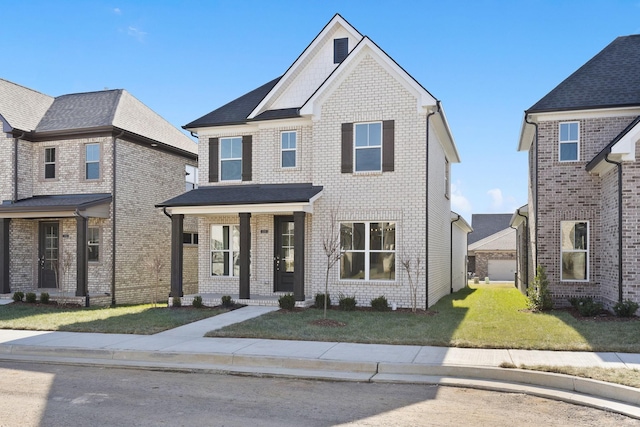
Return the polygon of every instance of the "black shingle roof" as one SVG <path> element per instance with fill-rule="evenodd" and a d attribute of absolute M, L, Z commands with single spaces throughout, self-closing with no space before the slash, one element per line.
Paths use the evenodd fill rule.
<path fill-rule="evenodd" d="M 588 109 L 622 106 L 640 105 L 640 35 L 632 35 L 617 38 L 600 52 L 530 108 L 526 113 L 565 110 Z"/>
<path fill-rule="evenodd" d="M 472 224 L 473 232 L 469 233 L 467 242 L 469 245 L 510 227 L 510 222 L 513 214 L 472 214 Z"/>
<path fill-rule="evenodd" d="M 277 78 L 209 113 L 182 127 L 186 129 L 209 126 L 214 126 L 245 123 L 249 115 L 279 81 L 281 77 Z M 288 109 L 286 110 L 274 110 L 291 114 L 291 111 L 296 109 Z M 285 117 L 296 117 L 289 115 Z M 269 117 L 272 118 L 281 118 L 279 117 Z"/>
<path fill-rule="evenodd" d="M 203 206 L 237 205 L 244 204 L 262 204 L 307 202 L 323 190 L 323 186 L 314 186 L 308 182 L 303 184 L 269 184 L 247 185 L 207 186 L 195 189 L 155 206 L 158 207 Z"/>
<path fill-rule="evenodd" d="M 24 199 L 11 203 L 6 203 L 0 204 L 0 212 L 7 211 L 35 211 L 62 210 L 85 209 L 89 207 L 105 203 L 111 202 L 112 196 L 107 193 L 98 193 L 94 194 L 80 194 L 35 196 L 30 198 Z"/>
<path fill-rule="evenodd" d="M 118 103 L 122 90 L 109 90 L 105 91 L 63 95 L 56 98 L 36 128 L 36 132 L 89 128 L 93 127 L 108 126 L 112 124 Z"/>

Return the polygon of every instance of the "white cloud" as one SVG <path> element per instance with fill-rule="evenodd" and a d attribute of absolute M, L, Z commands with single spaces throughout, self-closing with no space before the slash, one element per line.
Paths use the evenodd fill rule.
<path fill-rule="evenodd" d="M 127 32 L 128 35 L 133 37 L 137 39 L 140 42 L 144 42 L 147 33 L 135 27 L 131 26 L 129 26 Z"/>
<path fill-rule="evenodd" d="M 120 9 L 116 7 L 116 8 L 113 9 L 113 12 L 118 15 L 121 15 L 122 13 L 121 9 Z"/>
<path fill-rule="evenodd" d="M 469 200 L 462 194 L 462 191 L 459 180 L 455 183 L 451 183 L 451 209 L 456 212 L 466 217 L 470 217 L 472 210 L 471 204 Z"/>
<path fill-rule="evenodd" d="M 492 201 L 491 205 L 492 209 L 496 210 L 500 210 L 503 206 L 504 200 L 501 189 L 495 188 L 497 189 L 492 189 L 486 192 L 491 197 Z"/>

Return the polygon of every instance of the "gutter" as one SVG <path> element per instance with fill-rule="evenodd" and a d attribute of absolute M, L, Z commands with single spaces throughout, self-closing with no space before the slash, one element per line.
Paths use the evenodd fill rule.
<path fill-rule="evenodd" d="M 622 275 L 623 271 L 623 266 L 622 255 L 623 251 L 622 228 L 622 216 L 623 210 L 622 195 L 622 163 L 614 161 L 609 159 L 609 155 L 611 154 L 610 149 L 609 152 L 605 155 L 604 160 L 608 163 L 616 165 L 617 169 L 618 187 L 618 299 L 621 304 L 623 300 L 623 279 Z"/>
<path fill-rule="evenodd" d="M 450 291 L 451 295 L 454 292 L 453 287 L 453 224 L 461 219 L 461 215 L 456 213 L 457 217 L 455 220 L 451 220 L 450 223 Z"/>
<path fill-rule="evenodd" d="M 24 130 L 21 135 L 14 137 L 14 149 L 13 158 L 14 162 L 13 169 L 13 192 L 12 201 L 15 202 L 18 200 L 18 141 L 25 136 Z"/>
<path fill-rule="evenodd" d="M 426 185 L 425 192 L 426 196 L 425 203 L 425 310 L 427 310 L 429 306 L 429 170 L 430 172 L 429 163 L 429 134 L 430 130 L 429 121 L 430 117 L 440 112 L 440 101 L 436 99 L 436 110 L 429 113 L 426 118 L 426 166 L 425 181 Z"/>
<path fill-rule="evenodd" d="M 539 197 L 539 191 L 538 187 L 539 175 L 539 147 L 538 128 L 538 124 L 534 122 L 530 122 L 528 118 L 528 112 L 525 111 L 525 122 L 535 127 L 535 143 L 534 141 L 535 149 L 535 193 L 534 200 L 535 198 L 534 211 L 534 222 L 535 226 L 534 233 L 535 245 L 537 245 L 539 224 L 538 221 L 539 203 L 538 205 Z M 538 263 L 538 252 L 537 247 L 535 251 L 534 267 L 534 271 L 537 271 Z"/>
<path fill-rule="evenodd" d="M 528 227 L 528 217 L 520 213 L 520 208 L 516 208 L 516 215 L 522 217 L 525 225 L 524 228 L 524 239 L 525 239 L 523 247 L 525 252 L 524 256 L 525 266 L 524 270 L 525 272 L 524 276 L 526 280 L 524 284 L 527 291 L 529 287 L 529 280 L 528 245 L 528 236 L 529 232 Z M 518 258 L 518 249 L 519 245 L 516 245 L 516 261 Z M 510 227 L 515 229 L 517 234 L 517 228 L 512 226 Z"/>

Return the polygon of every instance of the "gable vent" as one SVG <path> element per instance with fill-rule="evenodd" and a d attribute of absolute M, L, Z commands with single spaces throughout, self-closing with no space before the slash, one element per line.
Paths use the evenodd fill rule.
<path fill-rule="evenodd" d="M 348 54 L 348 38 L 340 38 L 338 39 L 334 39 L 334 63 L 336 64 L 340 63 L 345 59 Z"/>

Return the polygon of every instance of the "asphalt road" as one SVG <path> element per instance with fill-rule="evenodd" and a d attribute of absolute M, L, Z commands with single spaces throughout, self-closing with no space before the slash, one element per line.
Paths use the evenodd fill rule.
<path fill-rule="evenodd" d="M 279 378 L 264 378 L 195 373 L 169 372 L 41 364 L 0 362 L 0 426 L 323 426 L 348 425 L 363 426 L 519 426 L 533 425 L 558 426 L 639 426 L 640 421 L 598 410 L 519 394 L 500 393 L 469 389 L 421 385 L 311 381 Z"/>

